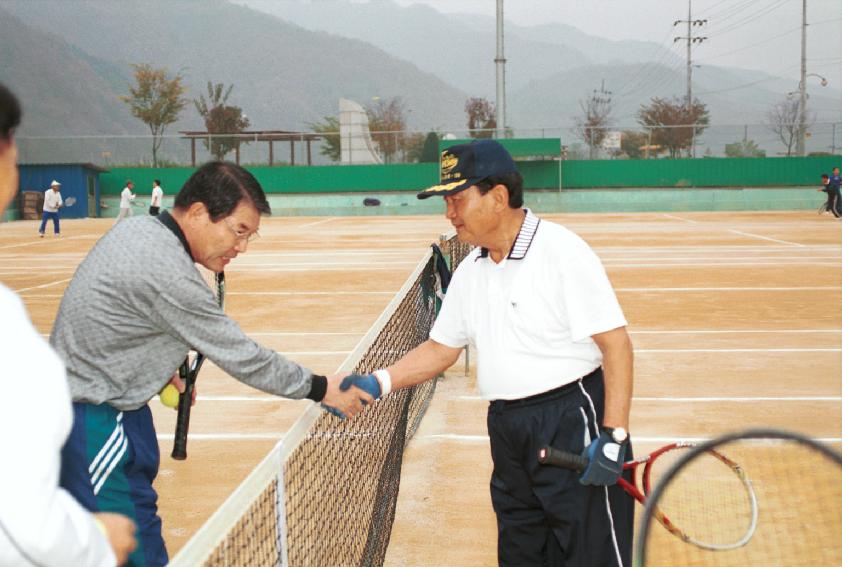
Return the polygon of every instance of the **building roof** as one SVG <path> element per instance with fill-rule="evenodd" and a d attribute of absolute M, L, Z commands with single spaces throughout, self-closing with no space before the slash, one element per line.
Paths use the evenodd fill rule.
<path fill-rule="evenodd" d="M 108 172 L 110 170 L 88 162 L 60 162 L 56 163 L 19 163 L 18 167 L 55 167 L 60 166 L 80 167 L 99 172 Z"/>

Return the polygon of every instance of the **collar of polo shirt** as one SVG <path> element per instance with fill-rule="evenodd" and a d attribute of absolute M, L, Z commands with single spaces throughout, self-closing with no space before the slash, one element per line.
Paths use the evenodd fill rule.
<path fill-rule="evenodd" d="M 518 234 L 506 259 L 515 260 L 520 260 L 524 259 L 534 238 L 535 234 L 540 223 L 540 219 L 533 214 L 530 209 L 524 209 L 525 214 L 524 219 Z M 482 258 L 487 258 L 489 254 L 488 248 L 481 248 L 481 252 L 477 259 Z"/>

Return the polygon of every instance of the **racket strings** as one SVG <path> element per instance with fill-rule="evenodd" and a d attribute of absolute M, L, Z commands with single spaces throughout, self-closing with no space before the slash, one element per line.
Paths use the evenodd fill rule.
<path fill-rule="evenodd" d="M 671 490 L 665 492 L 659 503 L 660 510 L 681 531 L 688 540 L 696 545 L 713 548 L 724 548 L 742 545 L 744 539 L 753 531 L 756 520 L 756 503 L 749 484 L 740 470 L 733 468 L 708 452 L 695 460 L 671 481 Z"/>
<path fill-rule="evenodd" d="M 734 469 L 721 462 L 715 467 L 714 459 L 703 456 L 688 462 L 663 489 L 658 507 L 691 538 L 708 543 L 737 542 L 741 544 L 725 549 L 712 549 L 686 543 L 657 527 L 648 531 L 645 566 L 701 566 L 842 565 L 842 466 L 814 449 L 793 441 L 739 440 L 716 448 L 740 465 Z M 756 499 L 756 525 L 752 530 L 752 509 L 747 495 L 752 493 Z M 746 485 L 739 479 L 742 472 Z"/>

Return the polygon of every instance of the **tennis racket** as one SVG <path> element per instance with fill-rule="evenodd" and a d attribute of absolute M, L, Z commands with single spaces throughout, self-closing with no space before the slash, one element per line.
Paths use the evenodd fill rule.
<path fill-rule="evenodd" d="M 791 432 L 767 429 L 759 429 L 729 434 L 689 449 L 666 471 L 650 494 L 639 525 L 634 565 L 650 567 L 665 565 L 704 565 L 710 567 L 788 565 L 820 566 L 842 565 L 842 455 L 819 442 Z M 708 534 L 726 534 L 735 528 L 735 517 L 745 515 L 745 504 L 732 494 L 727 477 L 705 477 L 711 453 L 726 454 L 739 461 L 742 469 L 752 476 L 751 487 L 758 503 L 759 517 L 756 530 L 746 545 L 722 550 L 683 545 L 664 531 L 650 529 L 660 510 L 683 510 L 682 522 Z"/>
<path fill-rule="evenodd" d="M 697 475 L 689 482 L 702 489 L 712 483 L 720 487 L 717 496 L 727 494 L 729 499 L 727 511 L 723 509 L 722 515 L 728 514 L 728 529 L 721 532 L 712 533 L 685 509 L 689 507 L 701 509 L 709 505 L 712 510 L 706 520 L 724 525 L 727 518 L 717 518 L 718 503 L 710 502 L 703 491 L 697 494 L 695 498 L 681 502 L 668 502 L 652 509 L 652 515 L 672 534 L 684 542 L 707 550 L 725 550 L 738 548 L 745 545 L 752 537 L 757 527 L 758 511 L 757 501 L 752 484 L 740 466 L 720 452 L 712 449 L 700 453 L 700 468 Z M 625 463 L 623 469 L 630 472 L 630 481 L 620 477 L 617 484 L 641 504 L 646 504 L 655 482 L 662 471 L 689 449 L 697 446 L 691 442 L 675 442 L 662 447 L 647 455 Z M 558 450 L 551 447 L 545 447 L 539 450 L 538 459 L 541 463 L 583 472 L 589 462 L 587 457 Z M 643 464 L 640 487 L 637 480 L 637 469 Z"/>
<path fill-rule="evenodd" d="M 171 455 L 173 459 L 182 460 L 187 459 L 187 441 L 194 388 L 197 376 L 205 359 L 203 353 L 197 352 L 191 361 L 189 353 L 179 368 L 179 375 L 185 386 L 184 392 L 180 394 L 173 447 Z M 220 307 L 224 307 L 225 285 L 225 279 L 224 272 L 214 273 L 208 271 L 206 278 Z"/>
<path fill-rule="evenodd" d="M 73 197 L 69 197 L 63 201 L 62 207 L 72 207 L 77 201 L 77 199 Z"/>

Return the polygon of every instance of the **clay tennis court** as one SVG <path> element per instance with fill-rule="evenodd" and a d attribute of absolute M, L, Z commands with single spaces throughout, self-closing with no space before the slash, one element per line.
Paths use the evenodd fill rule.
<path fill-rule="evenodd" d="M 698 439 L 755 425 L 793 429 L 842 449 L 842 222 L 807 211 L 795 212 L 580 214 L 540 215 L 568 226 L 587 240 L 603 260 L 625 312 L 636 351 L 635 397 L 630 428 L 638 454 L 675 439 Z M 253 338 L 322 374 L 331 374 L 354 348 L 434 241 L 450 228 L 443 216 L 265 218 L 257 241 L 227 269 L 227 311 Z M 491 466 L 485 427 L 485 402 L 477 397 L 472 372 L 460 360 L 440 383 L 425 418 L 406 451 L 398 506 L 386 565 L 496 565 L 496 527 L 487 487 Z M 248 388 L 207 363 L 198 381 L 199 399 L 192 416 L 188 461 L 178 463 L 169 458 L 175 412 L 151 401 L 161 444 L 162 460 L 157 486 L 168 549 L 173 556 L 294 423 L 310 402 L 278 399 Z M 63 237 L 38 239 L 36 221 L 0 224 L 0 281 L 22 296 L 36 326 L 45 336 L 50 331 L 63 291 L 76 267 L 113 220 L 62 221 Z"/>

